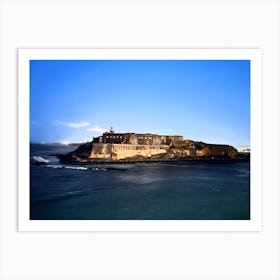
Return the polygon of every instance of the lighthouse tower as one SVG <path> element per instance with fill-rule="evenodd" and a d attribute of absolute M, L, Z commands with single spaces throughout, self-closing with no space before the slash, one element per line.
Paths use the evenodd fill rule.
<path fill-rule="evenodd" d="M 115 133 L 113 127 L 111 125 L 109 132 L 110 134 L 114 134 Z"/>

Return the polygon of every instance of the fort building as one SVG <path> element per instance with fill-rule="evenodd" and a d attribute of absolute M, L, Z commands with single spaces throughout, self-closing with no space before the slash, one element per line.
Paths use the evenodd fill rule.
<path fill-rule="evenodd" d="M 172 136 L 162 135 L 147 133 L 143 134 L 135 133 L 115 133 L 113 129 L 112 127 L 110 131 L 103 133 L 103 135 L 92 139 L 94 143 L 115 144 L 121 144 L 142 145 L 170 145 L 172 142 L 177 141 L 183 141 L 183 136 L 176 135 Z"/>
<path fill-rule="evenodd" d="M 217 158 L 220 160 L 232 160 L 238 158 L 238 151 L 233 147 L 228 145 L 214 144 L 209 144 L 201 142 L 198 142 L 187 139 L 184 140 L 182 136 L 178 135 L 161 135 L 149 133 L 116 133 L 112 128 L 98 137 L 94 137 L 92 141 L 81 145 L 74 151 L 60 158 L 65 162 L 79 162 L 83 163 L 88 162 L 97 162 L 138 161 L 163 161 L 186 160 L 190 158 L 214 160 Z M 251 157 L 243 155 L 240 159 L 248 160 Z"/>

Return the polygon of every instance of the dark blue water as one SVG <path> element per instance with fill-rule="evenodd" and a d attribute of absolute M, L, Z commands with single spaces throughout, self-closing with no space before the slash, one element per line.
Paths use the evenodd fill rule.
<path fill-rule="evenodd" d="M 50 155 L 57 153 L 65 153 L 74 149 L 74 147 L 51 145 L 35 145 L 31 144 L 31 156 L 41 156 L 50 160 L 46 166 L 37 166 L 31 165 L 30 170 L 31 180 L 30 203 L 30 219 L 68 219 L 97 219 L 116 220 L 114 219 L 179 220 L 243 220 L 250 219 L 250 182 L 249 163 L 214 164 L 210 163 L 191 163 L 183 165 L 156 163 L 99 165 L 81 166 L 61 165 L 55 157 Z"/>

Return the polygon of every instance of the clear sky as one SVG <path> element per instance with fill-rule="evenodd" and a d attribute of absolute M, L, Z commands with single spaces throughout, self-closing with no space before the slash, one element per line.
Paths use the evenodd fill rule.
<path fill-rule="evenodd" d="M 166 135 L 183 135 L 184 138 L 211 143 L 218 143 L 231 144 L 237 147 L 250 145 L 250 61 L 246 60 L 118 60 L 81 60 L 31 60 L 30 66 L 30 142 L 76 142 L 91 140 L 92 136 L 98 136 L 113 126 L 116 132 L 127 132 L 156 133 Z"/>

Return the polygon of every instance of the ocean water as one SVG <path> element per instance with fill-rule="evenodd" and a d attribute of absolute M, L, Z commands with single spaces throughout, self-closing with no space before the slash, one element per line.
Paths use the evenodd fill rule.
<path fill-rule="evenodd" d="M 126 220 L 130 219 L 153 220 L 245 220 L 250 219 L 250 168 L 249 163 L 228 163 L 224 164 L 206 163 L 171 164 L 161 163 L 114 164 L 100 165 L 82 165 L 78 166 L 62 165 L 53 154 L 68 152 L 76 148 L 72 146 L 48 145 L 31 144 L 31 157 L 40 156 L 50 161 L 45 165 L 37 166 L 30 164 L 30 218 L 38 220 Z"/>

